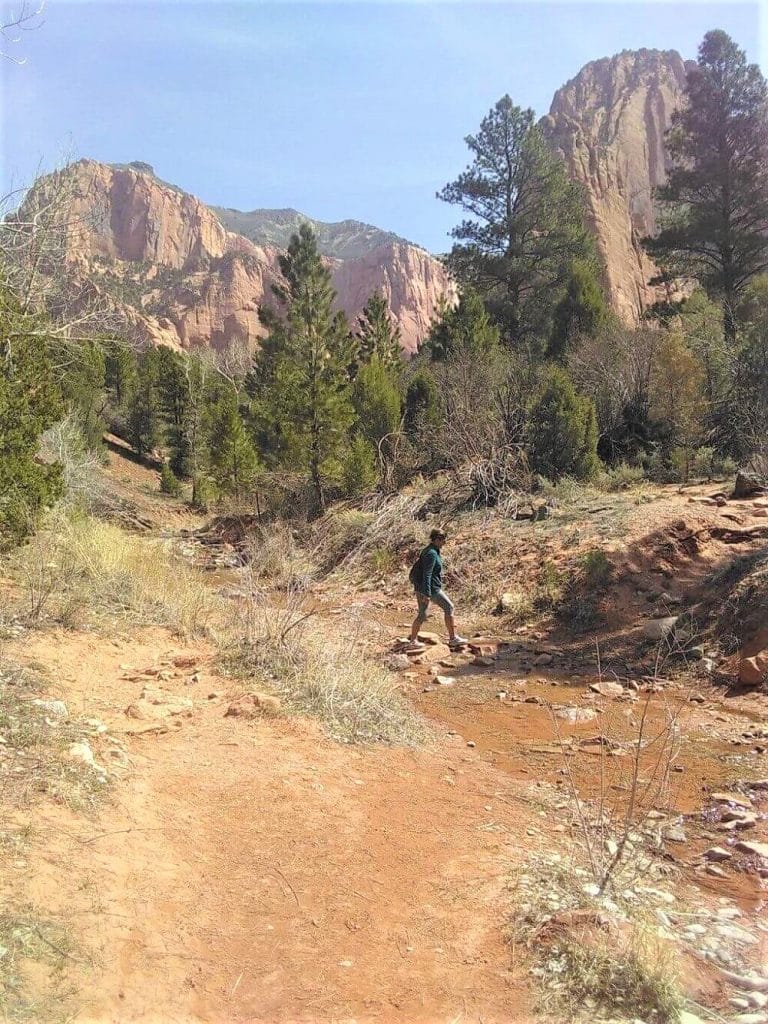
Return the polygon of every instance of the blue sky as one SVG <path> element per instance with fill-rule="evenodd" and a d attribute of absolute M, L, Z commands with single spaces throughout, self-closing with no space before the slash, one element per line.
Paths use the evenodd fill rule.
<path fill-rule="evenodd" d="M 22 67 L 3 60 L 0 69 L 0 189 L 28 185 L 40 166 L 48 170 L 68 155 L 114 162 L 145 160 L 164 178 L 212 203 L 244 209 L 291 206 L 322 220 L 356 218 L 393 230 L 437 252 L 448 248 L 447 231 L 459 218 L 458 211 L 436 200 L 433 193 L 466 166 L 467 152 L 463 139 L 506 91 L 519 104 L 546 113 L 554 91 L 590 60 L 636 47 L 674 48 L 690 59 L 706 29 L 725 28 L 767 71 L 765 2 L 754 2 L 540 3 L 406 2 L 371 3 L 225 2 L 72 2 L 49 0 L 41 27 L 4 48 L 27 61 Z M 19 4 L 2 2 L 4 17 Z"/>

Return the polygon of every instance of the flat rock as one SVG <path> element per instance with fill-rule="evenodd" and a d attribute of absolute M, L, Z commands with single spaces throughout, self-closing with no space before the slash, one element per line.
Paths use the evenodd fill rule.
<path fill-rule="evenodd" d="M 681 826 L 674 825 L 664 830 L 663 834 L 665 839 L 670 842 L 681 843 L 686 843 L 688 838 L 684 830 Z"/>
<path fill-rule="evenodd" d="M 623 696 L 625 692 L 624 688 L 620 683 L 603 680 L 598 682 L 590 684 L 590 690 L 603 696 L 609 697 L 614 697 Z"/>
<path fill-rule="evenodd" d="M 746 854 L 755 856 L 768 861 L 768 843 L 763 843 L 754 841 L 740 840 L 735 845 L 735 849 Z"/>
<path fill-rule="evenodd" d="M 752 809 L 752 804 L 748 797 L 738 793 L 724 792 L 717 792 L 710 795 L 711 801 L 715 803 L 728 804 L 747 809 Z"/>
<path fill-rule="evenodd" d="M 443 675 L 435 675 L 435 681 L 438 685 L 445 686 L 453 686 L 456 682 L 456 678 L 454 677 Z"/>
<path fill-rule="evenodd" d="M 441 637 L 437 634 L 432 632 L 419 632 L 418 637 L 419 641 L 434 646 L 438 645 L 442 643 Z"/>
<path fill-rule="evenodd" d="M 544 666 L 552 664 L 554 660 L 554 655 L 547 652 L 545 652 L 540 654 L 534 659 L 533 664 L 536 666 Z"/>
<path fill-rule="evenodd" d="M 495 657 L 476 655 L 473 659 L 471 663 L 472 664 L 479 667 L 492 667 L 495 663 Z"/>
<path fill-rule="evenodd" d="M 732 853 L 725 848 L 716 846 L 706 850 L 703 856 L 710 862 L 720 862 L 732 859 Z"/>
<path fill-rule="evenodd" d="M 679 620 L 679 616 L 667 616 L 662 618 L 654 619 L 648 621 L 643 624 L 642 631 L 643 636 L 647 639 L 657 641 L 664 639 L 674 631 Z"/>

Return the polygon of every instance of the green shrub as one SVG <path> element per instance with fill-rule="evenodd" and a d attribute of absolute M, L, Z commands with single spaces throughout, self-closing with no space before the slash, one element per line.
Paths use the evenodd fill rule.
<path fill-rule="evenodd" d="M 559 368 L 550 368 L 541 391 L 531 410 L 529 454 L 531 469 L 555 481 L 566 475 L 587 480 L 595 475 L 601 465 L 596 451 L 598 435 L 595 408 L 592 400 L 579 395 L 567 373 Z"/>
<path fill-rule="evenodd" d="M 617 465 L 607 469 L 597 477 L 596 483 L 602 490 L 612 493 L 628 489 L 645 481 L 646 477 L 644 469 L 640 466 L 622 462 Z"/>
<path fill-rule="evenodd" d="M 182 489 L 181 483 L 178 479 L 169 465 L 164 463 L 161 470 L 160 479 L 160 489 L 162 493 L 175 497 L 179 497 Z"/>
<path fill-rule="evenodd" d="M 342 466 L 342 485 L 347 496 L 360 494 L 374 487 L 378 478 L 375 452 L 372 445 L 363 437 L 358 435 L 353 440 L 344 458 Z"/>

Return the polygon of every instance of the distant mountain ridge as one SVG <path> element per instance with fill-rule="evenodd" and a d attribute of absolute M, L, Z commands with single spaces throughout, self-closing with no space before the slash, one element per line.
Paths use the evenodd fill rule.
<path fill-rule="evenodd" d="M 361 257 L 384 245 L 396 243 L 414 245 L 396 234 L 350 218 L 339 222 L 324 222 L 316 220 L 294 209 L 257 209 L 246 212 L 224 207 L 209 207 L 228 231 L 241 235 L 260 246 L 271 246 L 284 249 L 288 246 L 291 236 L 297 232 L 301 223 L 308 222 L 317 237 L 319 250 L 324 255 L 341 260 Z"/>
<path fill-rule="evenodd" d="M 207 204 L 209 208 L 229 232 L 243 236 L 258 246 L 285 249 L 302 223 L 308 223 L 317 237 L 319 251 L 325 256 L 342 260 L 364 256 L 382 246 L 395 243 L 415 246 L 412 242 L 394 233 L 354 219 L 348 219 L 338 222 L 322 222 L 292 208 L 277 209 L 261 208 L 248 211 Z M 184 189 L 159 177 L 151 164 L 143 161 L 109 164 L 116 171 L 131 171 L 153 177 L 159 184 L 183 195 Z"/>

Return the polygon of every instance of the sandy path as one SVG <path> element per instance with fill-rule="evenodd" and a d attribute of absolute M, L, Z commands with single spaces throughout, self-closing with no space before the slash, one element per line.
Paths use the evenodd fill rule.
<path fill-rule="evenodd" d="M 313 724 L 286 720 L 251 722 L 223 717 L 226 704 L 205 697 L 223 684 L 206 672 L 193 687 L 176 680 L 162 684 L 195 699 L 196 709 L 177 731 L 127 740 L 133 769 L 116 787 L 115 804 L 94 823 L 44 813 L 46 821 L 66 828 L 47 844 L 44 862 L 37 864 L 32 894 L 73 926 L 98 963 L 83 978 L 78 1022 L 302 1021 L 505 1022 L 525 1020 L 523 966 L 513 975 L 511 953 L 503 938 L 510 870 L 520 852 L 515 845 L 523 809 L 510 791 L 510 783 L 459 742 L 420 751 L 350 748 L 327 742 Z M 101 717 L 115 734 L 132 724 L 122 713 L 142 684 L 123 680 L 119 664 L 151 665 L 176 646 L 159 632 L 138 642 L 106 645 L 97 638 L 67 634 L 35 640 L 24 649 L 26 657 L 50 664 L 59 694 L 73 707 Z"/>

